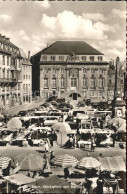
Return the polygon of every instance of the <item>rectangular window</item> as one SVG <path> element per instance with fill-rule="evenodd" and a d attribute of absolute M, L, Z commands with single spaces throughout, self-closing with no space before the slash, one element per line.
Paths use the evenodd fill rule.
<path fill-rule="evenodd" d="M 5 65 L 5 56 L 3 54 L 3 60 L 2 64 Z"/>
<path fill-rule="evenodd" d="M 62 67 L 61 72 L 62 75 L 64 73 L 64 69 Z"/>
<path fill-rule="evenodd" d="M 90 61 L 94 61 L 94 56 L 90 56 Z"/>
<path fill-rule="evenodd" d="M 103 69 L 101 67 L 99 70 L 100 74 L 103 74 Z"/>
<path fill-rule="evenodd" d="M 44 71 L 44 73 L 48 73 L 48 68 L 45 68 Z"/>
<path fill-rule="evenodd" d="M 75 78 L 71 78 L 71 87 L 77 87 L 77 79 Z"/>
<path fill-rule="evenodd" d="M 54 73 L 58 72 L 57 71 L 54 67 L 53 72 Z"/>
<path fill-rule="evenodd" d="M 9 66 L 9 57 L 7 57 L 7 66 Z"/>
<path fill-rule="evenodd" d="M 25 84 L 23 84 L 23 90 L 25 90 Z"/>
<path fill-rule="evenodd" d="M 87 73 L 87 69 L 85 68 L 83 68 L 83 73 Z"/>
<path fill-rule="evenodd" d="M 25 79 L 25 75 L 23 75 L 23 79 Z"/>
<path fill-rule="evenodd" d="M 44 78 L 44 88 L 48 88 L 48 79 L 46 78 Z"/>
<path fill-rule="evenodd" d="M 18 84 L 18 90 L 20 90 L 20 84 Z"/>
<path fill-rule="evenodd" d="M 95 69 L 92 68 L 91 71 L 91 73 L 95 73 Z"/>
<path fill-rule="evenodd" d="M 9 79 L 9 70 L 7 70 L 7 79 Z"/>
<path fill-rule="evenodd" d="M 5 78 L 5 70 L 3 70 L 3 78 Z"/>
<path fill-rule="evenodd" d="M 56 79 L 52 79 L 52 88 L 56 88 Z"/>

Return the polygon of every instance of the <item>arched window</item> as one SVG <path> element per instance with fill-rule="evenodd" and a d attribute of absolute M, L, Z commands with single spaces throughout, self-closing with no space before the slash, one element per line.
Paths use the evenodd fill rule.
<path fill-rule="evenodd" d="M 95 88 L 95 81 L 96 79 L 94 75 L 92 73 L 91 80 L 91 87 L 94 88 Z"/>
<path fill-rule="evenodd" d="M 83 88 L 87 88 L 87 77 L 84 73 L 83 82 Z"/>
<path fill-rule="evenodd" d="M 64 88 L 65 86 L 65 80 L 62 76 L 61 81 L 61 87 Z"/>
<path fill-rule="evenodd" d="M 99 81 L 99 87 L 104 87 L 104 78 L 102 74 L 100 74 Z"/>
<path fill-rule="evenodd" d="M 99 87 L 103 87 L 104 85 L 104 79 L 103 78 L 99 78 Z"/>

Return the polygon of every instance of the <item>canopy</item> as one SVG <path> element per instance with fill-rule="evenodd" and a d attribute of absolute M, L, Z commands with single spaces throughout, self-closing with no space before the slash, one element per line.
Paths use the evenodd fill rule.
<path fill-rule="evenodd" d="M 101 164 L 96 158 L 90 157 L 85 157 L 81 159 L 79 163 L 79 166 L 82 167 L 90 169 L 92 168 L 96 168 L 101 166 Z"/>
<path fill-rule="evenodd" d="M 94 133 L 97 133 L 100 134 L 98 133 L 103 134 L 114 134 L 114 131 L 110 129 L 100 129 L 96 128 L 95 130 L 94 128 Z"/>
<path fill-rule="evenodd" d="M 5 179 L 14 184 L 19 185 L 29 184 L 33 182 L 35 182 L 35 180 L 34 179 L 23 174 L 12 174 L 14 175 L 4 177 L 4 179 Z"/>
<path fill-rule="evenodd" d="M 65 189 L 66 191 L 69 187 L 69 183 L 67 182 L 63 179 L 58 178 L 56 175 L 52 175 L 52 176 L 42 179 L 38 180 L 36 183 L 36 185 L 41 187 L 42 191 L 41 193 L 49 193 L 47 194 L 52 193 L 56 193 L 54 194 L 59 193 L 73 193 L 71 192 L 66 192 Z M 45 187 L 46 186 L 48 187 Z"/>
<path fill-rule="evenodd" d="M 34 171 L 41 170 L 43 168 L 44 162 L 43 158 L 40 156 L 36 154 L 30 154 L 24 155 L 26 154 L 22 154 L 17 156 L 16 156 L 14 160 L 17 166 L 17 169 L 16 167 L 15 172 L 19 170 L 27 170 Z"/>
<path fill-rule="evenodd" d="M 4 118 L 4 114 L 3 116 L 0 112 L 0 118 Z"/>
<path fill-rule="evenodd" d="M 64 167 L 64 168 L 69 167 L 73 167 L 77 165 L 78 161 L 75 157 L 67 154 L 61 154 L 63 155 L 59 155 L 55 157 L 52 161 L 53 164 Z"/>
<path fill-rule="evenodd" d="M 8 167 L 9 163 L 11 160 L 11 158 L 7 157 L 1 157 L 0 155 L 0 169 L 6 169 Z"/>
<path fill-rule="evenodd" d="M 113 126 L 119 127 L 123 125 L 124 124 L 126 124 L 126 120 L 122 118 L 116 117 L 112 119 L 107 123 L 114 125 Z"/>
<path fill-rule="evenodd" d="M 104 158 L 98 157 L 98 158 L 102 165 L 101 165 L 100 169 L 103 171 L 125 171 L 125 163 L 122 156 L 115 156 L 111 157 L 102 157 Z"/>
<path fill-rule="evenodd" d="M 3 141 L 7 141 L 8 142 L 12 140 L 12 138 L 13 134 L 8 135 L 5 139 L 4 137 Z"/>
<path fill-rule="evenodd" d="M 12 118 L 12 119 L 8 121 L 7 126 L 9 128 L 13 130 L 17 130 L 21 128 L 22 128 L 22 122 L 21 122 L 19 117 L 16 117 Z"/>
<path fill-rule="evenodd" d="M 62 122 L 58 122 L 56 123 L 52 126 L 53 131 L 54 130 L 60 132 L 68 132 L 68 134 L 71 130 L 70 125 L 69 124 L 65 122 L 61 123 Z"/>
<path fill-rule="evenodd" d="M 124 123 L 124 124 L 120 126 L 117 130 L 117 132 L 124 132 L 122 133 L 126 132 L 126 123 Z"/>
<path fill-rule="evenodd" d="M 49 127 L 32 127 L 34 128 L 30 128 L 35 131 L 39 130 L 46 131 L 51 131 L 51 128 Z"/>

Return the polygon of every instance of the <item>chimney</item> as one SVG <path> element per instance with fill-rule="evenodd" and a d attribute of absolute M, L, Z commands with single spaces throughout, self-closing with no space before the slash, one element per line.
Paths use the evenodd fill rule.
<path fill-rule="evenodd" d="M 47 49 L 49 47 L 49 43 L 47 43 Z"/>
<path fill-rule="evenodd" d="M 28 60 L 30 60 L 30 51 L 28 51 Z"/>
<path fill-rule="evenodd" d="M 10 41 L 10 38 L 6 38 L 7 41 Z"/>
<path fill-rule="evenodd" d="M 5 36 L 0 36 L 4 39 L 5 39 Z"/>

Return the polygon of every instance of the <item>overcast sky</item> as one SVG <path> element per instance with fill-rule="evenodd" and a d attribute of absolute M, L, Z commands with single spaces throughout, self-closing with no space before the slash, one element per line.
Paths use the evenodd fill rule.
<path fill-rule="evenodd" d="M 105 54 L 106 59 L 109 60 L 118 56 L 122 59 L 125 59 L 126 53 L 126 2 L 118 1 L 99 1 L 95 2 L 87 1 L 86 2 L 80 1 L 71 2 L 67 1 L 53 1 L 37 2 L 27 1 L 23 2 L 14 0 L 11 2 L 7 0 L 0 3 L 0 33 L 5 36 L 10 37 L 11 41 L 16 44 L 17 47 L 23 48 L 25 52 L 31 51 L 31 54 L 34 54 L 57 40 L 82 40 L 86 42 Z"/>

